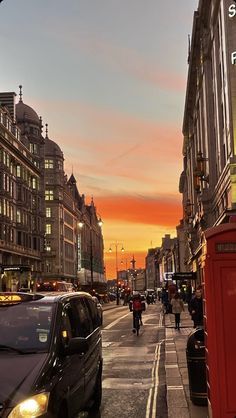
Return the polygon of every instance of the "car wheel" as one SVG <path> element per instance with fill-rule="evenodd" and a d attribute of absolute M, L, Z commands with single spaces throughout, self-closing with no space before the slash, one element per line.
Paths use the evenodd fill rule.
<path fill-rule="evenodd" d="M 98 411 L 100 407 L 102 399 L 102 373 L 100 368 L 98 375 L 95 386 L 94 390 L 93 403 L 93 411 Z"/>

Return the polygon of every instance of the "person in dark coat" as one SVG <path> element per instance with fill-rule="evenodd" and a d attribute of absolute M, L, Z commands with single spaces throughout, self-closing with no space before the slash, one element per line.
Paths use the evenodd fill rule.
<path fill-rule="evenodd" d="M 196 328 L 198 326 L 202 326 L 203 324 L 203 305 L 202 292 L 202 288 L 200 287 L 199 286 L 196 290 L 194 297 L 191 300 L 189 304 L 189 311 L 192 317 L 192 319 L 194 323 L 194 328 Z"/>
<path fill-rule="evenodd" d="M 166 289 L 164 288 L 163 287 L 161 294 L 161 301 L 163 305 L 163 311 L 165 314 L 168 313 L 168 309 L 169 303 L 168 293 Z"/>

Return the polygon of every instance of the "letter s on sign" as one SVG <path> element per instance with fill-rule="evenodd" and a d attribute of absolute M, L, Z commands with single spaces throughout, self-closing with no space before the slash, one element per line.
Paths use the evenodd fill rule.
<path fill-rule="evenodd" d="M 229 17 L 231 18 L 235 17 L 236 13 L 236 4 L 231 4 L 229 7 Z"/>

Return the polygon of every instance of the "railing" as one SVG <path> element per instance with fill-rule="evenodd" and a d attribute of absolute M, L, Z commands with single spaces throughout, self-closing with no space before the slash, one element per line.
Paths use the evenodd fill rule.
<path fill-rule="evenodd" d="M 0 241 L 0 249 L 3 250 L 8 250 L 14 253 L 19 253 L 25 256 L 29 256 L 34 257 L 41 258 L 40 255 L 40 251 L 35 250 L 23 247 L 23 246 L 18 245 L 1 240 Z"/>

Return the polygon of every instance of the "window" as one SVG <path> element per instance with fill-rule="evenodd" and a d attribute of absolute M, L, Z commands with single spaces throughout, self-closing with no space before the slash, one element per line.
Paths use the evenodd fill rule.
<path fill-rule="evenodd" d="M 37 178 L 32 177 L 32 188 L 35 189 L 36 189 L 37 184 L 36 179 Z"/>
<path fill-rule="evenodd" d="M 52 214 L 51 208 L 50 207 L 46 207 L 46 216 L 47 218 L 51 218 Z"/>
<path fill-rule="evenodd" d="M 46 272 L 49 273 L 51 272 L 51 265 L 47 260 L 46 262 Z"/>
<path fill-rule="evenodd" d="M 21 212 L 18 208 L 16 212 L 16 221 L 17 223 L 21 223 Z"/>
<path fill-rule="evenodd" d="M 30 143 L 29 146 L 30 152 L 33 154 L 38 154 L 38 148 L 37 144 Z"/>
<path fill-rule="evenodd" d="M 54 168 L 54 164 L 52 159 L 45 159 L 45 169 L 53 169 Z"/>
<path fill-rule="evenodd" d="M 50 241 L 46 241 L 46 243 L 45 248 L 47 252 L 51 252 L 51 242 Z"/>
<path fill-rule="evenodd" d="M 51 234 L 51 224 L 46 224 L 46 234 Z"/>
<path fill-rule="evenodd" d="M 16 175 L 17 177 L 21 177 L 21 166 L 18 164 L 16 167 Z"/>
<path fill-rule="evenodd" d="M 69 303 L 64 306 L 64 308 L 62 312 L 61 331 L 61 335 L 62 341 L 65 347 L 66 347 L 70 339 L 78 336 L 76 319 L 71 305 Z"/>
<path fill-rule="evenodd" d="M 90 312 L 90 317 L 91 315 L 93 329 L 95 329 L 99 326 L 101 322 L 99 318 L 97 310 L 96 305 L 92 300 L 85 298 L 84 301 L 87 307 L 89 312 Z"/>
<path fill-rule="evenodd" d="M 49 200 L 52 201 L 54 197 L 53 190 L 45 190 L 45 200 Z"/>
<path fill-rule="evenodd" d="M 92 333 L 93 329 L 93 327 L 92 320 L 85 302 L 83 298 L 79 298 L 74 301 L 75 308 L 79 318 L 78 325 L 78 336 L 82 337 L 86 337 Z"/>

